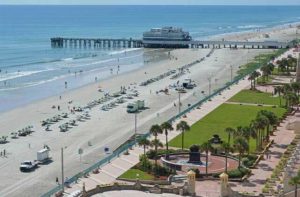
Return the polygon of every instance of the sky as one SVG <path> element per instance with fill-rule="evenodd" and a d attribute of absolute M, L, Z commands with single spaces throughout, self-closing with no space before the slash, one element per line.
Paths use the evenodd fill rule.
<path fill-rule="evenodd" d="M 300 5 L 300 0 L 0 0 L 0 4 L 44 4 L 65 5 Z"/>

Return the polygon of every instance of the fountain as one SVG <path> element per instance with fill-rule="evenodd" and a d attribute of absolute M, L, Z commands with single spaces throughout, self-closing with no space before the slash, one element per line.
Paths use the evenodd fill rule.
<path fill-rule="evenodd" d="M 201 160 L 201 156 L 199 150 L 199 146 L 197 145 L 193 145 L 190 147 L 189 158 L 188 163 L 196 164 L 200 164 L 198 165 L 202 164 Z"/>
<path fill-rule="evenodd" d="M 198 169 L 200 173 L 200 174 L 204 174 L 206 170 L 206 166 L 209 174 L 214 174 L 223 172 L 225 169 L 225 162 L 226 164 L 225 157 L 222 155 L 217 155 L 209 154 L 208 157 L 208 161 L 206 161 L 206 155 L 200 153 L 200 149 L 198 145 L 192 145 L 189 150 L 189 152 L 186 152 L 170 154 L 168 158 L 162 157 L 161 156 L 161 161 L 163 165 L 174 170 L 183 172 L 187 172 L 191 169 Z M 232 158 L 227 158 L 228 163 L 227 164 L 227 168 L 230 170 L 236 169 L 238 166 L 238 161 Z M 215 137 L 215 142 L 220 142 L 221 140 L 217 137 Z"/>

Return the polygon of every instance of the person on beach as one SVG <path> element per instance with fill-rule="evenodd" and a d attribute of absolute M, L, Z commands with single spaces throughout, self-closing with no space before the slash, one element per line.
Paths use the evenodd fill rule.
<path fill-rule="evenodd" d="M 56 179 L 56 184 L 59 185 L 59 180 L 57 176 Z"/>
<path fill-rule="evenodd" d="M 59 96 L 60 101 L 62 98 L 62 96 Z"/>
<path fill-rule="evenodd" d="M 4 158 L 6 155 L 6 150 L 4 148 L 3 153 Z"/>
<path fill-rule="evenodd" d="M 67 88 L 67 81 L 65 81 L 65 88 Z"/>
<path fill-rule="evenodd" d="M 57 108 L 59 112 L 60 110 L 60 106 L 58 104 Z"/>

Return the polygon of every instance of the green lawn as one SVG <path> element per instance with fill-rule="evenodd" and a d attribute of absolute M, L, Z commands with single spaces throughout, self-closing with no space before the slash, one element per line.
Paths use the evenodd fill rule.
<path fill-rule="evenodd" d="M 191 126 L 191 130 L 185 133 L 185 148 L 189 148 L 192 144 L 201 144 L 211 138 L 213 134 L 218 134 L 223 140 L 227 140 L 227 134 L 224 132 L 225 128 L 230 127 L 235 128 L 239 126 L 245 126 L 249 124 L 256 116 L 257 112 L 261 110 L 268 110 L 274 112 L 279 118 L 284 114 L 286 110 L 282 108 L 263 107 L 255 106 L 251 106 L 232 104 L 222 104 L 222 105 L 210 113 L 201 120 L 197 122 Z M 170 146 L 177 147 L 181 147 L 181 135 L 179 135 L 170 142 Z M 255 150 L 255 140 L 250 140 L 250 150 Z"/>
<path fill-rule="evenodd" d="M 262 104 L 275 105 L 279 105 L 279 96 L 273 97 L 271 93 L 260 92 L 256 91 L 248 90 L 242 90 L 230 99 L 229 98 L 229 102 L 236 102 L 247 103 Z M 284 101 L 282 98 L 282 103 L 284 103 Z"/>
<path fill-rule="evenodd" d="M 133 179 L 135 179 L 133 180 L 137 179 L 137 174 L 139 174 L 139 176 L 138 176 L 140 180 L 153 180 L 154 178 L 155 177 L 151 175 L 138 169 L 130 169 L 127 171 L 118 178 Z"/>

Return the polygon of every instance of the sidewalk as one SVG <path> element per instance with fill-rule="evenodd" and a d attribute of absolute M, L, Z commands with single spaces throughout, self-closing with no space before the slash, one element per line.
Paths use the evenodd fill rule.
<path fill-rule="evenodd" d="M 135 165 L 139 162 L 139 155 L 144 153 L 142 147 L 135 146 L 132 150 L 129 150 L 129 155 L 121 155 L 120 157 L 116 158 L 109 163 L 101 167 L 100 173 L 94 175 L 91 171 L 89 178 L 80 178 L 77 183 L 71 184 L 71 188 L 66 188 L 64 193 L 69 194 L 77 190 L 81 190 L 84 182 L 86 190 L 94 189 L 96 185 L 107 184 L 113 183 L 118 177 Z M 238 84 L 232 85 L 231 88 L 226 90 L 220 95 L 215 96 L 211 101 L 206 102 L 202 105 L 200 109 L 196 109 L 186 114 L 186 118 L 182 118 L 178 120 L 173 123 L 173 127 L 176 128 L 176 124 L 182 120 L 186 121 L 189 125 L 193 125 L 193 124 L 201 119 L 209 113 L 224 103 L 230 98 L 243 89 L 244 89 L 250 85 L 250 83 L 246 78 L 245 80 L 241 80 Z M 168 138 L 171 140 L 181 133 L 176 130 L 169 132 Z M 158 138 L 161 142 L 165 144 L 165 134 L 159 134 Z"/>

